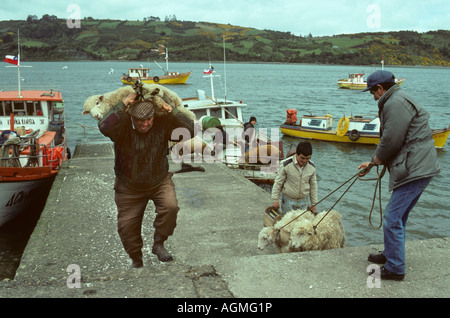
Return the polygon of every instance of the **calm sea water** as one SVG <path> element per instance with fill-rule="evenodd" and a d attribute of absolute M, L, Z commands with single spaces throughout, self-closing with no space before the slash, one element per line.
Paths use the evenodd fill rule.
<path fill-rule="evenodd" d="M 336 122 L 344 115 L 377 114 L 377 104 L 369 93 L 337 89 L 336 81 L 350 73 L 365 71 L 369 75 L 374 67 L 270 64 L 240 64 L 228 63 L 225 68 L 222 63 L 214 63 L 215 70 L 222 76 L 215 80 L 215 95 L 220 98 L 226 94 L 228 99 L 241 100 L 249 106 L 244 110 L 245 121 L 251 116 L 257 117 L 257 128 L 273 128 L 279 133 L 278 126 L 285 121 L 286 109 L 293 108 L 298 109 L 298 118 L 305 112 L 317 115 L 332 114 Z M 98 131 L 95 121 L 89 116 L 81 116 L 84 101 L 88 96 L 109 92 L 121 87 L 120 77 L 129 67 L 150 66 L 157 75 L 163 75 L 155 63 L 139 62 L 36 62 L 22 64 L 33 66 L 22 70 L 22 82 L 25 88 L 54 88 L 62 91 L 67 115 L 67 130 L 72 154 L 77 144 L 94 139 L 107 141 Z M 434 179 L 409 217 L 407 231 L 408 240 L 450 236 L 450 202 L 448 194 L 450 175 L 449 168 L 450 156 L 447 148 L 438 152 L 442 172 Z M 448 86 L 450 79 L 450 69 L 416 68 L 387 68 L 399 78 L 407 79 L 401 86 L 424 106 L 430 114 L 432 128 L 442 128 L 450 125 L 450 93 Z M 359 146 L 312 141 L 314 162 L 318 170 L 319 198 L 323 198 L 356 173 L 359 163 L 370 160 L 375 150 L 375 146 Z M 334 208 L 342 214 L 348 246 L 359 246 L 383 242 L 382 230 L 375 230 L 369 223 L 369 215 L 375 183 L 358 181 Z M 170 63 L 170 71 L 193 72 L 186 85 L 169 86 L 182 98 L 194 96 L 197 89 L 203 89 L 210 95 L 210 81 L 203 78 L 203 70 L 208 68 L 208 63 Z M 13 243 L 11 237 L 23 237 L 25 241 L 30 233 L 20 233 L 22 229 L 18 228 L 0 229 L 0 265 L 11 267 L 18 263 L 24 244 Z M 0 89 L 11 90 L 16 88 L 17 73 L 15 69 L 1 67 L 0 72 Z M 342 194 L 340 190 L 318 206 L 319 211 L 330 208 Z M 296 146 L 300 139 L 282 136 L 286 152 Z M 383 209 L 390 195 L 388 191 L 388 175 L 382 181 Z M 373 225 L 378 225 L 379 217 L 377 207 L 372 216 Z"/>

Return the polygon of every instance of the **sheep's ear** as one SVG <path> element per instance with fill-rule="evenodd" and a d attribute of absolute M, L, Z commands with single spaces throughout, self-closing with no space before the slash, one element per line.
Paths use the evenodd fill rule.
<path fill-rule="evenodd" d="M 83 111 L 82 115 L 86 115 L 90 113 L 89 111 Z"/>
<path fill-rule="evenodd" d="M 99 98 L 100 101 L 103 101 L 103 96 L 102 94 Z"/>

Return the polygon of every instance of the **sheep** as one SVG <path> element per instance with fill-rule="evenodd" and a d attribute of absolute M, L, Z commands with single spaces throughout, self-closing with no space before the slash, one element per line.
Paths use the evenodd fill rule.
<path fill-rule="evenodd" d="M 95 119 L 99 121 L 112 107 L 131 93 L 136 92 L 132 86 L 125 86 L 114 91 L 99 95 L 94 95 L 87 98 L 84 103 L 82 115 L 90 114 Z M 161 116 L 166 113 L 162 110 L 162 106 L 165 102 L 185 113 L 190 119 L 195 120 L 195 114 L 192 112 L 184 108 L 180 97 L 174 92 L 161 85 L 155 84 L 148 84 L 142 83 L 142 95 L 145 100 L 151 100 L 155 106 L 155 112 L 156 116 Z"/>
<path fill-rule="evenodd" d="M 342 216 L 336 211 L 332 210 L 325 216 L 328 211 L 324 211 L 316 215 L 309 211 L 303 210 L 295 210 L 285 214 L 282 218 L 271 227 L 266 227 L 261 230 L 258 237 L 258 248 L 262 250 L 271 244 L 275 247 L 276 252 L 281 253 L 309 251 L 312 250 L 324 250 L 344 247 L 345 241 L 345 233 L 343 225 L 341 221 Z M 324 219 L 318 224 L 322 218 Z"/>

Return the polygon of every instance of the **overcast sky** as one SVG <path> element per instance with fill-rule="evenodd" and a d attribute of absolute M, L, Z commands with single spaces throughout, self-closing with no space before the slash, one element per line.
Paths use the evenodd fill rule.
<path fill-rule="evenodd" d="M 145 17 L 154 16 L 164 20 L 166 16 L 175 16 L 177 20 L 214 22 L 261 29 L 266 29 L 285 32 L 289 31 L 295 35 L 310 35 L 317 36 L 350 33 L 409 30 L 421 32 L 441 29 L 450 30 L 450 0 L 317 0 L 313 1 L 297 0 L 166 0 L 159 1 L 143 0 L 77 0 L 17 0 L 2 2 L 0 9 L 0 20 L 25 19 L 30 15 L 36 15 L 39 19 L 45 14 L 55 15 L 59 18 L 70 19 L 89 17 L 102 19 L 141 20 Z"/>

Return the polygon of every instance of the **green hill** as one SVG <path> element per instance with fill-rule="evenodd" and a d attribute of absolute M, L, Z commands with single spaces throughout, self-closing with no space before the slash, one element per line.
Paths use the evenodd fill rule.
<path fill-rule="evenodd" d="M 29 16 L 27 20 L 0 21 L 0 49 L 4 55 L 17 53 L 17 30 L 20 29 L 21 48 L 22 58 L 28 61 L 83 60 L 144 60 L 158 58 L 158 53 L 153 51 L 160 43 L 168 48 L 170 61 L 199 61 L 223 59 L 223 40 L 225 37 L 226 56 L 228 61 L 302 63 L 361 65 L 378 64 L 384 55 L 386 65 L 450 66 L 450 31 L 443 30 L 420 33 L 413 31 L 347 34 L 326 37 L 296 36 L 290 33 L 205 22 L 177 21 L 135 21 L 82 19 L 80 28 L 68 28 L 66 20 L 45 14 L 41 19 Z"/>

